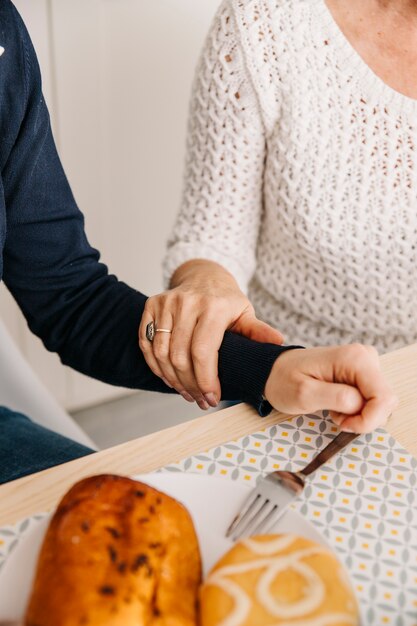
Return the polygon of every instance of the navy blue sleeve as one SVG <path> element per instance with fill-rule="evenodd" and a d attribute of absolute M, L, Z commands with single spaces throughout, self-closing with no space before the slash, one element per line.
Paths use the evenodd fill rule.
<path fill-rule="evenodd" d="M 0 124 L 5 141 L 1 149 L 1 171 L 6 209 L 7 231 L 4 253 L 4 280 L 23 312 L 32 331 L 41 338 L 48 350 L 58 353 L 63 363 L 85 374 L 114 385 L 166 392 L 168 388 L 149 369 L 138 346 L 138 328 L 147 298 L 108 273 L 107 267 L 99 261 L 99 254 L 88 242 L 85 234 L 83 217 L 76 204 L 55 148 L 48 112 L 42 93 L 40 73 L 35 52 L 23 23 L 12 4 L 3 0 L 0 16 L 4 44 L 2 90 L 8 103 L 9 119 L 4 119 L 5 109 L 0 103 Z M 248 400 L 262 413 L 269 409 L 262 400 L 262 393 L 273 363 L 283 348 L 257 343 L 227 332 L 220 353 L 220 374 L 223 398 Z"/>

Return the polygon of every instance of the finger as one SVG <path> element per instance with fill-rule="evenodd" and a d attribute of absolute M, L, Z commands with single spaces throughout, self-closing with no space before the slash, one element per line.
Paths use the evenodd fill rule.
<path fill-rule="evenodd" d="M 348 418 L 342 422 L 340 426 L 342 430 L 350 430 L 361 433 L 368 433 L 379 427 L 384 426 L 396 403 L 396 398 L 392 393 L 380 369 L 380 363 L 377 352 L 372 348 L 368 346 L 364 346 L 365 350 L 355 366 L 356 368 L 356 384 L 366 402 L 362 410 L 357 416 Z"/>
<path fill-rule="evenodd" d="M 198 386 L 195 376 L 191 353 L 191 347 L 194 330 L 197 323 L 197 317 L 190 306 L 183 304 L 176 316 L 170 343 L 170 360 L 175 371 L 176 375 L 184 389 L 190 396 L 194 398 L 202 410 L 208 410 L 210 403 L 207 402 Z"/>
<path fill-rule="evenodd" d="M 146 336 L 146 328 L 149 323 L 153 321 L 153 314 L 151 310 L 145 309 L 142 318 L 138 333 L 139 337 L 139 346 L 144 356 L 146 362 L 154 374 L 162 379 L 167 386 L 172 387 L 170 383 L 166 380 L 164 380 L 163 372 L 159 367 L 157 361 L 154 356 L 153 351 L 152 344 Z"/>
<path fill-rule="evenodd" d="M 336 348 L 336 379 L 345 382 L 358 388 L 364 398 L 368 400 L 378 396 L 385 396 L 388 390 L 388 386 L 381 371 L 379 357 L 375 349 L 370 346 L 355 344 Z"/>
<path fill-rule="evenodd" d="M 343 421 L 349 416 L 343 413 L 342 413 L 335 411 L 329 411 L 329 414 L 331 419 L 336 425 L 340 426 Z"/>
<path fill-rule="evenodd" d="M 243 335 L 255 341 L 263 343 L 271 343 L 281 345 L 284 341 L 284 337 L 280 332 L 264 322 L 260 321 L 251 313 L 245 313 L 235 323 L 232 328 L 233 331 Z"/>
<path fill-rule="evenodd" d="M 355 432 L 363 434 L 369 433 L 378 428 L 385 426 L 390 416 L 396 405 L 396 398 L 391 394 L 376 398 L 374 398 L 367 402 L 359 414 L 352 416 L 347 416 L 340 425 L 341 430 L 348 432 Z"/>
<path fill-rule="evenodd" d="M 191 352 L 192 356 L 194 371 L 198 387 L 206 398 L 211 406 L 216 406 L 221 398 L 221 388 L 218 373 L 218 352 L 224 337 L 224 333 L 227 328 L 227 324 L 226 320 L 222 321 L 218 317 L 214 318 L 209 313 L 200 317 L 195 328 L 192 340 Z"/>
<path fill-rule="evenodd" d="M 361 410 L 364 404 L 364 399 L 357 389 L 345 384 L 332 383 L 315 380 L 311 385 L 310 393 L 314 398 L 314 402 L 317 406 L 312 411 L 326 409 L 338 414 L 349 415 L 358 414 Z"/>
<path fill-rule="evenodd" d="M 155 332 L 155 336 L 152 345 L 153 355 L 162 374 L 163 378 L 167 381 L 169 385 L 176 389 L 187 401 L 191 402 L 195 401 L 185 391 L 177 377 L 169 358 L 171 334 L 163 332 Z M 173 326 L 173 318 L 171 312 L 162 310 L 158 306 L 155 312 L 155 319 L 156 329 L 162 329 L 171 330 Z"/>

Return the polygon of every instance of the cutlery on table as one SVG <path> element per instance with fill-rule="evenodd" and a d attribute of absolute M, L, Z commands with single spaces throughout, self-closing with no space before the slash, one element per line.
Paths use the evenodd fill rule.
<path fill-rule="evenodd" d="M 358 434 L 341 432 L 322 450 L 313 459 L 304 469 L 298 472 L 280 471 L 275 471 L 259 478 L 256 486 L 252 491 L 240 511 L 234 519 L 226 532 L 226 536 L 236 540 L 244 536 L 266 533 L 288 507 L 303 491 L 305 484 L 305 478 L 314 472 L 359 436 Z"/>

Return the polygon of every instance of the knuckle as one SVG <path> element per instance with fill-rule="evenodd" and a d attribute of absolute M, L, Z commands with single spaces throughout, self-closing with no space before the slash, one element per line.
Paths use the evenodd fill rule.
<path fill-rule="evenodd" d="M 222 316 L 229 310 L 230 306 L 228 299 L 222 296 L 218 296 L 206 294 L 201 294 L 194 292 L 187 292 L 178 294 L 179 302 L 179 307 L 183 310 L 193 310 L 204 314 L 209 317 Z"/>
<path fill-rule="evenodd" d="M 150 346 L 148 340 L 142 339 L 144 338 L 139 338 L 139 346 L 143 354 L 149 354 L 150 350 Z"/>
<path fill-rule="evenodd" d="M 208 307 L 213 306 L 216 300 L 216 297 L 211 295 L 203 294 L 198 299 L 200 303 L 203 307 Z"/>
<path fill-rule="evenodd" d="M 374 358 L 377 358 L 379 355 L 378 351 L 374 346 L 370 345 L 366 345 L 362 346 L 364 347 L 368 355 L 369 355 Z"/>
<path fill-rule="evenodd" d="M 311 383 L 307 380 L 301 379 L 296 382 L 296 391 L 298 403 L 302 411 L 308 411 L 311 404 Z"/>
<path fill-rule="evenodd" d="M 198 300 L 198 296 L 194 292 L 182 291 L 174 291 L 169 293 L 169 297 L 171 301 L 181 308 L 185 307 L 188 305 L 192 305 Z"/>
<path fill-rule="evenodd" d="M 150 312 L 152 311 L 157 298 L 157 296 L 150 296 L 147 300 L 145 304 L 144 310 L 149 313 Z"/>
<path fill-rule="evenodd" d="M 168 292 L 163 292 L 149 297 L 145 305 L 145 309 L 147 305 L 153 314 L 157 309 L 162 309 L 166 308 L 171 301 L 172 295 Z"/>
<path fill-rule="evenodd" d="M 342 408 L 346 408 L 349 409 L 351 404 L 352 404 L 352 398 L 351 393 L 349 389 L 344 388 L 342 389 L 338 389 L 336 393 L 336 402 L 338 406 Z"/>
<path fill-rule="evenodd" d="M 195 381 L 196 385 L 203 393 L 206 391 L 211 391 L 215 388 L 217 377 L 217 370 L 211 371 L 211 368 L 205 366 L 197 369 L 195 376 Z"/>
<path fill-rule="evenodd" d="M 185 292 L 176 292 L 168 293 L 167 298 L 166 304 L 167 308 L 180 314 L 187 315 L 192 311 L 201 310 L 201 306 L 199 304 L 200 299 L 198 295 L 193 293 Z"/>
<path fill-rule="evenodd" d="M 173 350 L 170 354 L 170 358 L 171 362 L 175 369 L 180 372 L 184 372 L 188 369 L 189 365 L 187 354 L 183 351 L 179 350 Z"/>
<path fill-rule="evenodd" d="M 355 359 L 363 357 L 368 354 L 368 352 L 366 348 L 363 344 L 357 343 L 353 343 L 348 345 L 344 348 L 346 356 L 352 359 Z"/>
<path fill-rule="evenodd" d="M 212 297 L 207 299 L 206 303 L 205 301 L 205 306 L 208 312 L 212 314 L 220 315 L 221 316 L 225 315 L 228 311 L 230 307 L 230 303 L 227 298 L 221 297 Z"/>
<path fill-rule="evenodd" d="M 214 385 L 213 381 L 209 380 L 209 378 L 204 376 L 203 377 L 199 376 L 197 380 L 198 388 L 197 388 L 199 396 L 200 395 L 209 392 L 213 389 Z"/>
<path fill-rule="evenodd" d="M 352 356 L 358 356 L 363 354 L 367 351 L 366 350 L 363 345 L 364 344 L 356 343 L 351 343 L 347 348 L 349 352 Z"/>
<path fill-rule="evenodd" d="M 204 297 L 199 294 L 199 293 L 192 291 L 188 292 L 184 292 L 180 294 L 181 302 L 185 304 L 191 304 L 193 305 L 203 300 Z"/>
<path fill-rule="evenodd" d="M 179 294 L 173 291 L 169 291 L 160 295 L 161 300 L 164 305 L 167 306 L 175 306 L 179 299 Z"/>
<path fill-rule="evenodd" d="M 163 345 L 158 343 L 159 344 L 154 344 L 153 349 L 154 355 L 157 360 L 165 363 L 166 362 L 168 361 L 168 349 L 167 347 Z"/>
<path fill-rule="evenodd" d="M 157 367 L 155 366 L 153 362 L 148 362 L 148 365 L 153 374 L 158 377 L 161 378 L 161 373 Z"/>
<path fill-rule="evenodd" d="M 200 342 L 192 346 L 191 354 L 194 361 L 198 363 L 205 363 L 210 355 L 210 347 L 207 343 Z"/>

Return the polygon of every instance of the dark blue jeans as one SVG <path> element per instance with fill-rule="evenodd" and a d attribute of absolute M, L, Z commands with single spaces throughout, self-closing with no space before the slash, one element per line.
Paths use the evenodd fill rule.
<path fill-rule="evenodd" d="M 52 467 L 80 457 L 93 453 L 93 450 L 34 423 L 28 417 L 0 406 L 0 484 Z"/>

